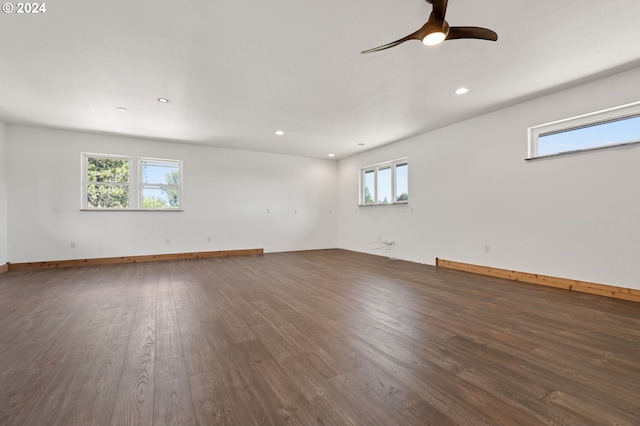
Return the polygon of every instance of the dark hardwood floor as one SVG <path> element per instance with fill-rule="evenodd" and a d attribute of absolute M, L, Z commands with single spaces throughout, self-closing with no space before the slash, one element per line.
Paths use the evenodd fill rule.
<path fill-rule="evenodd" d="M 0 276 L 0 425 L 132 425 L 209 424 L 258 425 L 278 424 L 499 425 L 640 425 L 640 304 L 513 282 L 340 250 L 326 250 L 204 260 L 192 260 L 9 273 Z"/>

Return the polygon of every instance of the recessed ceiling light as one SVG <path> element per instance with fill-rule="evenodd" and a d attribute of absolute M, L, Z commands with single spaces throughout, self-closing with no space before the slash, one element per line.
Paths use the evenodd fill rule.
<path fill-rule="evenodd" d="M 284 131 L 280 130 L 275 131 L 275 134 L 279 136 L 280 136 L 284 135 Z"/>
<path fill-rule="evenodd" d="M 165 98 L 157 98 L 157 101 L 161 103 L 169 103 L 169 100 Z"/>
<path fill-rule="evenodd" d="M 327 156 L 331 157 L 335 157 L 335 154 L 332 153 Z"/>
<path fill-rule="evenodd" d="M 465 94 L 469 92 L 469 89 L 464 87 L 459 87 L 455 92 L 455 94 L 460 95 L 461 95 Z"/>
<path fill-rule="evenodd" d="M 118 111 L 125 112 L 127 111 L 127 108 L 123 107 L 118 107 L 116 108 Z"/>

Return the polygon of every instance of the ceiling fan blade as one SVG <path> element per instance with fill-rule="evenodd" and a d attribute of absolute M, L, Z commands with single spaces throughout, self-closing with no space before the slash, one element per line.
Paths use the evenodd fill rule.
<path fill-rule="evenodd" d="M 421 38 L 417 37 L 417 31 L 413 33 L 395 41 L 390 43 L 366 50 L 361 52 L 361 54 L 365 54 L 379 51 L 388 49 L 392 47 L 394 47 L 405 42 L 409 40 L 415 39 L 418 40 Z"/>
<path fill-rule="evenodd" d="M 462 27 L 450 27 L 448 36 L 447 36 L 446 40 L 459 39 L 480 39 L 484 40 L 497 41 L 498 37 L 497 33 L 489 29 L 480 27 L 471 27 L 466 26 Z"/>

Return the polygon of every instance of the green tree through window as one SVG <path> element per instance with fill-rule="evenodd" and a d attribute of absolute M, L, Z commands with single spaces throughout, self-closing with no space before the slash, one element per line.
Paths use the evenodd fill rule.
<path fill-rule="evenodd" d="M 370 191 L 369 186 L 365 187 L 365 204 L 368 204 L 373 203 L 373 198 Z"/>
<path fill-rule="evenodd" d="M 130 201 L 130 161 L 121 159 L 94 157 L 89 157 L 87 167 L 87 208 L 128 208 Z"/>
<path fill-rule="evenodd" d="M 177 188 L 180 183 L 179 178 L 179 174 L 177 170 L 173 170 L 166 175 L 168 187 L 163 189 L 163 191 L 166 196 L 171 207 L 176 208 L 180 206 L 179 199 L 180 201 L 180 194 Z"/>

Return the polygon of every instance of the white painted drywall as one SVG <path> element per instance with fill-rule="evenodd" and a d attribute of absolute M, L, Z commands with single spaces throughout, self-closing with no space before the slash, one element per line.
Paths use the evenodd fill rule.
<path fill-rule="evenodd" d="M 640 289 L 640 146 L 624 147 L 526 162 L 528 127 L 633 102 L 640 100 L 640 67 L 633 70 L 549 95 L 342 160 L 339 164 L 339 210 L 338 247 L 425 263 L 434 264 L 436 257 L 463 262 Z M 357 207 L 359 167 L 406 156 L 410 163 L 410 201 L 409 205 Z M 368 244 L 379 237 L 397 242 L 390 250 L 373 250 Z"/>
<path fill-rule="evenodd" d="M 7 129 L 9 166 L 8 214 L 9 228 L 9 259 L 12 263 L 42 261 L 254 248 L 263 248 L 268 252 L 329 248 L 336 247 L 337 162 L 333 161 L 208 147 L 105 135 L 9 125 Z M 184 160 L 184 212 L 126 212 L 80 211 L 81 154 L 87 152 L 156 157 Z"/>
<path fill-rule="evenodd" d="M 0 121 L 0 266 L 5 265 L 8 260 L 7 226 L 7 188 L 8 182 L 7 169 L 8 165 L 7 156 L 6 126 L 4 122 Z"/>

